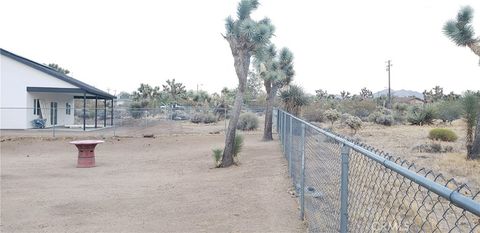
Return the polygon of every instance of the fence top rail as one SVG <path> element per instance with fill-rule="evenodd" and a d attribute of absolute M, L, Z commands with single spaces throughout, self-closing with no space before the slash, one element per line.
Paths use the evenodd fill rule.
<path fill-rule="evenodd" d="M 478 216 L 480 216 L 480 203 L 458 192 L 459 189 L 453 190 L 413 171 L 394 162 L 353 142 L 322 129 L 302 119 L 280 109 L 277 109 L 282 113 L 297 120 L 316 131 L 324 135 L 333 139 L 337 142 L 347 146 L 372 160 L 397 173 L 419 185 L 436 194 L 448 200 L 453 204 Z"/>

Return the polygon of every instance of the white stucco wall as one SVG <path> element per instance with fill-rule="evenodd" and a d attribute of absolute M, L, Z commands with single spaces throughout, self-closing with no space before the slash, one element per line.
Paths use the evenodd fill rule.
<path fill-rule="evenodd" d="M 46 87 L 69 88 L 77 88 L 77 87 L 54 77 L 32 68 L 3 55 L 0 55 L 0 125 L 0 129 L 20 129 L 31 128 L 31 120 L 33 120 L 33 96 L 39 93 L 28 94 L 26 90 L 27 86 L 34 87 Z M 65 108 L 65 101 L 71 101 L 73 108 L 73 94 L 69 100 L 68 95 L 58 94 L 42 96 L 46 99 L 56 97 L 60 98 L 58 102 L 59 111 L 58 112 L 58 122 L 60 125 L 60 112 L 66 112 L 59 109 Z M 50 101 L 45 105 L 50 106 Z M 73 119 L 73 109 L 71 118 Z M 18 109 L 20 108 L 29 108 L 27 109 Z"/>
<path fill-rule="evenodd" d="M 27 104 L 33 107 L 34 99 L 39 99 L 47 109 L 42 109 L 42 111 L 45 111 L 45 115 L 47 120 L 45 125 L 48 127 L 52 126 L 50 119 L 50 110 L 51 102 L 57 102 L 57 125 L 61 126 L 66 125 L 72 125 L 74 122 L 74 105 L 73 107 L 74 102 L 73 95 L 69 94 L 55 93 L 35 93 L 29 92 L 31 93 L 27 93 Z M 35 115 L 33 109 L 29 109 L 27 112 L 27 122 L 30 122 L 35 119 L 40 117 Z M 66 115 L 66 103 L 69 103 L 71 107 L 71 111 L 70 115 Z M 27 127 L 30 128 L 31 126 Z"/>

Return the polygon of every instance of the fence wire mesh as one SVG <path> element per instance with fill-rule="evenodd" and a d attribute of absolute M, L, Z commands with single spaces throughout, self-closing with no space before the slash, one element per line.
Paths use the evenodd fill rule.
<path fill-rule="evenodd" d="M 225 130 L 228 123 L 230 111 L 228 108 L 224 108 L 207 106 L 164 106 L 157 108 L 142 108 L 120 107 L 99 101 L 96 109 L 92 102 L 84 108 L 81 104 L 71 105 L 67 108 L 64 104 L 47 105 L 36 108 L 14 107 L 0 107 L 0 130 L 2 135 L 21 136 L 39 135 L 40 136 L 79 136 L 86 135 L 90 136 L 94 135 L 99 136 L 117 136 L 134 137 L 153 133 L 182 133 L 178 125 L 171 122 L 183 122 L 202 123 L 209 124 L 214 123 L 220 126 L 216 128 Z M 241 112 L 249 112 L 258 115 L 262 115 L 265 109 L 256 108 L 244 108 Z M 163 130 L 166 128 L 170 130 Z"/>
<path fill-rule="evenodd" d="M 480 232 L 480 192 L 473 190 L 468 186 L 424 168 L 418 168 L 413 164 L 364 144 L 344 138 L 314 126 L 281 110 L 276 110 L 274 115 L 277 130 L 287 161 L 295 192 L 299 197 L 301 209 L 301 219 L 304 215 L 310 232 Z M 342 168 L 342 161 L 348 164 Z M 304 162 L 302 167 L 302 157 Z"/>

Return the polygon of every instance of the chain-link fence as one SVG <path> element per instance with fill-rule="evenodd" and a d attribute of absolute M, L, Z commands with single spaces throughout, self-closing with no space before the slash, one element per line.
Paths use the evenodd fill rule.
<path fill-rule="evenodd" d="M 406 161 L 352 140 L 346 139 L 317 127 L 277 108 L 274 113 L 277 129 L 294 187 L 300 203 L 300 217 L 308 222 L 309 232 L 480 232 L 480 191 L 474 191 L 467 186 L 423 168 L 418 168 Z"/>
<path fill-rule="evenodd" d="M 2 135 L 18 135 L 23 136 L 27 135 L 58 136 L 83 136 L 97 135 L 104 136 L 141 136 L 145 134 L 158 133 L 164 133 L 169 134 L 176 133 L 173 122 L 187 122 L 207 124 L 216 123 L 219 129 L 226 129 L 231 109 L 220 107 L 196 106 L 164 106 L 157 108 L 145 108 L 113 107 L 106 105 L 98 108 L 92 107 L 57 107 L 48 105 L 36 108 L 0 108 L 0 127 Z M 254 108 L 256 109 L 242 108 L 242 112 L 251 112 L 259 115 L 263 114 L 264 109 Z M 177 133 L 183 133 L 179 128 Z M 167 130 L 162 130 L 169 127 L 171 127 Z"/>

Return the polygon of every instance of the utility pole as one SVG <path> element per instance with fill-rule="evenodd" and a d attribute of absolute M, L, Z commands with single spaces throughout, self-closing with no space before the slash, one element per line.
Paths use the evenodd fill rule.
<path fill-rule="evenodd" d="M 387 108 L 391 109 L 392 108 L 392 104 L 391 99 L 392 98 L 391 93 L 391 87 L 390 76 L 390 72 L 392 64 L 391 65 L 391 60 L 388 60 L 387 63 L 386 71 L 388 72 L 388 97 Z"/>

